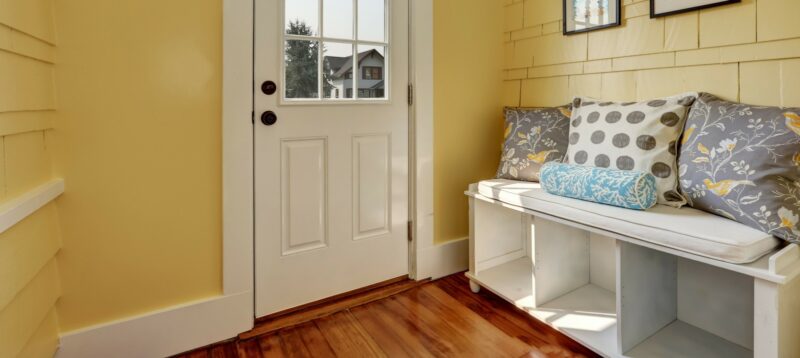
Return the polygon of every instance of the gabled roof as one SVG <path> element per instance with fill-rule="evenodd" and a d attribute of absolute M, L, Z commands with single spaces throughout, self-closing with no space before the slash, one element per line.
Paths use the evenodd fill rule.
<path fill-rule="evenodd" d="M 327 56 L 326 58 L 330 65 L 334 77 L 341 77 L 352 69 L 352 57 L 339 57 Z M 383 59 L 383 55 L 375 49 L 370 49 L 372 50 L 365 51 L 358 54 L 358 63 L 360 64 L 366 58 L 372 55 L 376 55 Z"/>
<path fill-rule="evenodd" d="M 337 72 L 345 63 L 352 60 L 352 56 L 348 57 L 341 57 L 327 56 L 324 58 L 328 61 L 330 68 L 333 72 Z"/>

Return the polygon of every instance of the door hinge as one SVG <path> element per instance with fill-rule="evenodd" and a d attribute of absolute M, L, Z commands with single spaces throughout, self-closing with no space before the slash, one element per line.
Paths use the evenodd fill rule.
<path fill-rule="evenodd" d="M 255 120 L 255 112 L 253 111 L 251 111 L 251 124 L 254 124 Z"/>
<path fill-rule="evenodd" d="M 408 221 L 407 224 L 407 238 L 409 242 L 413 241 L 413 223 L 412 221 Z"/>
<path fill-rule="evenodd" d="M 409 106 L 413 105 L 414 93 L 414 89 L 413 84 L 408 84 L 408 104 Z"/>

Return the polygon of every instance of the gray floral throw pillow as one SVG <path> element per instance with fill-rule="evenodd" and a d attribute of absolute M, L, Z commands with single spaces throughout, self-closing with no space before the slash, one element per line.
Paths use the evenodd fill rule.
<path fill-rule="evenodd" d="M 538 182 L 541 166 L 547 162 L 554 161 L 562 162 L 567 150 L 571 106 L 565 106 L 554 108 L 505 108 L 505 124 L 503 152 L 497 174 L 497 178 L 506 179 Z"/>
<path fill-rule="evenodd" d="M 725 101 L 705 92 L 691 109 L 686 125 L 679 159 L 680 185 L 691 206 L 703 210 L 723 216 L 791 242 L 799 243 L 800 231 L 798 224 L 800 209 L 800 108 L 761 107 Z"/>

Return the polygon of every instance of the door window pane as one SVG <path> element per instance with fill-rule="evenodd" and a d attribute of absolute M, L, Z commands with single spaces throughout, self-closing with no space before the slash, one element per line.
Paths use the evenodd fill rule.
<path fill-rule="evenodd" d="M 382 42 L 386 41 L 385 30 L 385 21 L 386 15 L 385 0 L 358 0 L 358 39 L 364 41 L 371 41 Z"/>
<path fill-rule="evenodd" d="M 323 98 L 339 99 L 344 98 L 352 98 L 353 78 L 352 79 L 353 67 L 353 45 L 348 43 L 343 43 L 325 42 L 323 49 Z"/>
<path fill-rule="evenodd" d="M 318 0 L 285 0 L 285 25 L 286 33 L 292 35 L 317 36 L 319 33 L 319 4 Z"/>
<path fill-rule="evenodd" d="M 358 98 L 385 98 L 385 80 L 384 76 L 386 63 L 385 58 L 386 52 L 385 47 L 377 46 L 359 45 L 358 48 L 358 74 L 360 75 L 358 83 Z"/>
<path fill-rule="evenodd" d="M 324 37 L 330 38 L 353 39 L 353 0 L 324 0 L 324 6 L 323 29 Z"/>
<path fill-rule="evenodd" d="M 318 60 L 319 42 L 315 41 L 297 40 L 287 40 L 285 46 L 285 97 L 298 99 L 305 98 L 319 98 L 318 91 Z"/>

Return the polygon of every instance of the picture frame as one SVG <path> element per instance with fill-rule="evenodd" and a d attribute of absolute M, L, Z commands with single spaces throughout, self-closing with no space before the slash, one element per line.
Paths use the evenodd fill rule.
<path fill-rule="evenodd" d="M 650 0 L 650 18 L 655 18 L 673 15 L 698 10 L 741 2 L 741 0 Z"/>
<path fill-rule="evenodd" d="M 563 0 L 562 14 L 563 34 L 566 35 L 576 34 L 613 27 L 621 26 L 621 10 L 622 12 L 621 0 Z"/>

